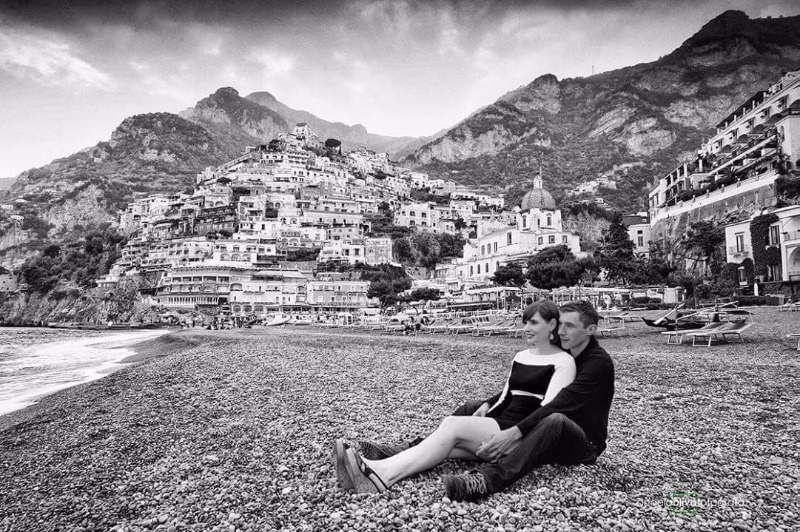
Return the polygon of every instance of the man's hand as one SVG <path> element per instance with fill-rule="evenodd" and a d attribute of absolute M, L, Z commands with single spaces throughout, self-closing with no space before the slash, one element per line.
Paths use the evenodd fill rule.
<path fill-rule="evenodd" d="M 481 417 L 485 417 L 486 413 L 490 410 L 491 407 L 492 406 L 485 402 L 471 415 L 474 416 Z"/>
<path fill-rule="evenodd" d="M 509 452 L 513 448 L 514 444 L 522 438 L 522 434 L 518 428 L 515 426 L 502 431 L 488 440 L 482 443 L 480 447 L 476 450 L 476 455 L 481 458 L 488 461 L 493 461 L 498 459 Z"/>

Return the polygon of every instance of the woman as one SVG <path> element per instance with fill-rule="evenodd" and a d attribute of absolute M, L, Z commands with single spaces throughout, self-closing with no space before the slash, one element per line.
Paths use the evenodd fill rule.
<path fill-rule="evenodd" d="M 343 440 L 337 440 L 334 449 L 338 479 L 343 488 L 355 492 L 382 492 L 406 477 L 432 468 L 449 458 L 479 460 L 478 451 L 483 442 L 499 435 L 508 435 L 508 431 L 518 431 L 516 425 L 538 408 L 552 400 L 562 388 L 571 383 L 575 376 L 575 366 L 573 358 L 561 349 L 558 336 L 559 312 L 555 304 L 545 301 L 527 306 L 523 316 L 525 338 L 531 347 L 516 354 L 504 389 L 493 404 L 486 403 L 472 416 L 450 416 L 444 419 L 438 429 L 417 445 L 383 460 L 367 460 L 345 445 Z"/>

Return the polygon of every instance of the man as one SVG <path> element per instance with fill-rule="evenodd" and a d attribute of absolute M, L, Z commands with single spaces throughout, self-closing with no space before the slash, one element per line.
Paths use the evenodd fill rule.
<path fill-rule="evenodd" d="M 563 347 L 576 359 L 576 378 L 549 403 L 538 409 L 514 428 L 485 442 L 477 451 L 478 456 L 491 462 L 464 475 L 444 475 L 442 479 L 447 496 L 452 500 L 473 500 L 501 491 L 536 467 L 547 464 L 573 465 L 594 463 L 596 459 L 606 448 L 608 417 L 614 391 L 614 367 L 611 358 L 594 337 L 600 315 L 587 301 L 574 301 L 560 307 L 559 336 Z M 415 445 L 418 441 L 397 446 L 378 445 L 367 442 L 361 442 L 362 454 L 368 458 L 380 460 Z M 471 401 L 459 408 L 453 415 L 484 415 L 496 398 L 491 398 L 481 402 Z M 508 452 L 516 443 L 520 443 Z"/>

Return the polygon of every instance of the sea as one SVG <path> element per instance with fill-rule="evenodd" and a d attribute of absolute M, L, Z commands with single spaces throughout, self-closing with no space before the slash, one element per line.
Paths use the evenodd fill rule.
<path fill-rule="evenodd" d="M 0 327 L 0 416 L 34 404 L 43 397 L 66 388 L 101 378 L 123 367 L 122 360 L 134 354 L 134 345 L 167 333 L 168 330 L 123 331 L 117 332 L 63 329 Z"/>

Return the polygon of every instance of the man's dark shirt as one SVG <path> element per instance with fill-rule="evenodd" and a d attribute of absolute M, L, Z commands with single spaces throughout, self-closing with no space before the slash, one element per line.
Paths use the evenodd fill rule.
<path fill-rule="evenodd" d="M 606 444 L 609 413 L 614 392 L 614 367 L 612 359 L 592 335 L 587 347 L 575 358 L 576 370 L 576 378 L 571 384 L 562 389 L 551 402 L 539 408 L 526 418 L 516 425 L 524 436 L 528 434 L 540 420 L 553 413 L 561 413 L 579 425 L 589 439 L 595 446 L 598 455 L 605 450 Z"/>

